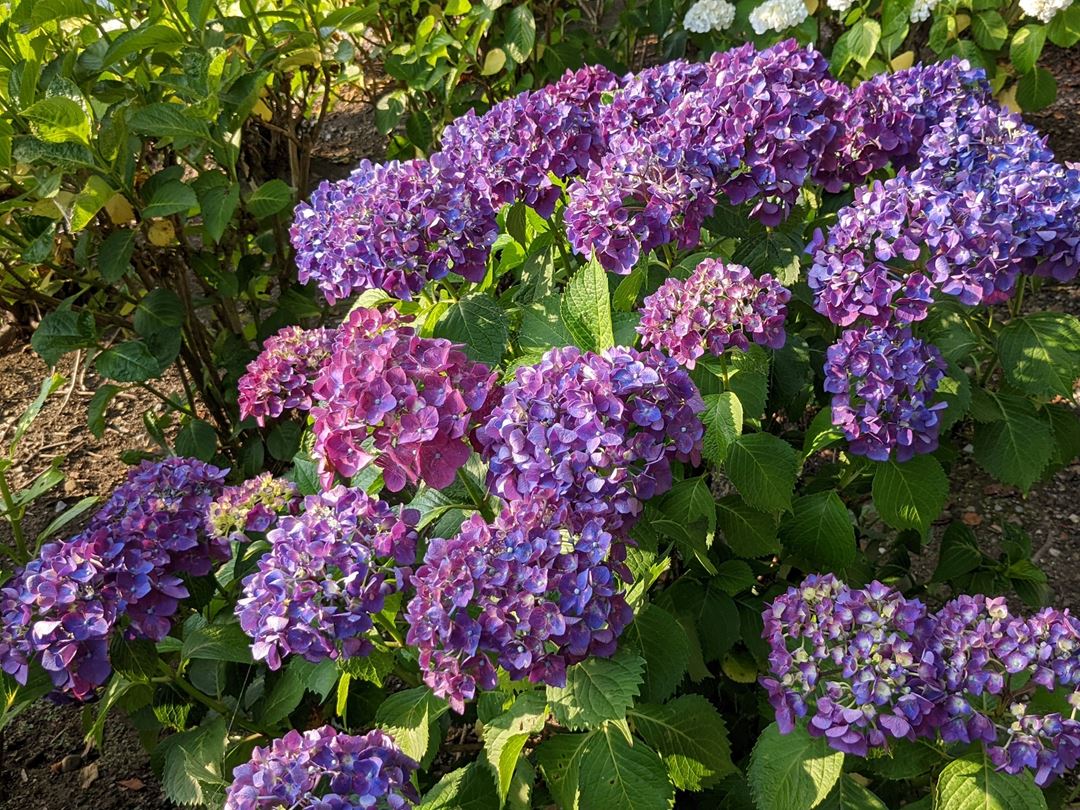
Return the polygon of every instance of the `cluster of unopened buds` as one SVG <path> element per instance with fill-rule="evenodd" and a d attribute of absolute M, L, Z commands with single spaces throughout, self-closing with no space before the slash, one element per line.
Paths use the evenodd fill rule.
<path fill-rule="evenodd" d="M 810 576 L 799 586 L 776 598 L 764 611 L 764 635 L 769 644 L 771 677 L 762 678 L 782 732 L 790 732 L 800 718 L 809 716 L 809 734 L 823 737 L 835 749 L 865 757 L 871 749 L 888 749 L 890 740 L 926 738 L 965 743 L 983 743 L 994 766 L 1013 775 L 1029 769 L 1040 786 L 1075 768 L 1080 761 L 1080 721 L 1074 718 L 1080 703 L 1080 618 L 1049 607 L 1027 617 L 1011 615 L 1003 597 L 960 596 L 933 613 L 917 600 L 906 599 L 896 590 L 875 581 L 863 589 L 850 588 L 832 575 Z M 1036 689 L 1070 691 L 1071 714 L 1037 711 L 1031 701 Z"/>

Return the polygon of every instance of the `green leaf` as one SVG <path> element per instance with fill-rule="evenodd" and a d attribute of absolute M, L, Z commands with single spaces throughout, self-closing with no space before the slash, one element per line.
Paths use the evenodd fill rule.
<path fill-rule="evenodd" d="M 744 414 L 747 419 L 757 419 L 763 414 L 768 395 L 770 371 L 770 355 L 758 345 L 752 344 L 747 352 L 737 352 L 728 359 L 729 370 L 726 388 L 737 395 L 743 407 Z"/>
<path fill-rule="evenodd" d="M 202 213 L 204 230 L 214 243 L 220 242 L 234 215 L 238 206 L 240 198 L 240 186 L 234 182 L 226 185 L 215 185 L 197 191 L 199 206 Z"/>
<path fill-rule="evenodd" d="M 275 178 L 262 184 L 250 195 L 245 204 L 247 210 L 258 219 L 263 219 L 279 212 L 289 206 L 293 199 L 293 192 L 290 186 L 282 180 Z"/>
<path fill-rule="evenodd" d="M 1017 83 L 1016 100 L 1024 111 L 1036 111 L 1044 108 L 1053 102 L 1057 94 L 1057 82 L 1053 75 L 1046 69 L 1036 66 L 1033 70 L 1023 75 Z"/>
<path fill-rule="evenodd" d="M 588 743 L 597 736 L 595 732 L 585 734 L 563 733 L 556 734 L 541 743 L 536 750 L 536 758 L 548 789 L 560 810 L 580 810 L 580 764 Z"/>
<path fill-rule="evenodd" d="M 881 28 L 878 22 L 868 17 L 863 17 L 850 28 L 837 40 L 832 53 L 832 63 L 834 72 L 839 75 L 853 60 L 864 68 L 874 55 L 881 37 Z"/>
<path fill-rule="evenodd" d="M 38 545 L 59 532 L 62 528 L 78 518 L 101 500 L 98 496 L 88 496 L 81 499 L 55 517 L 47 525 L 37 536 L 36 541 Z"/>
<path fill-rule="evenodd" d="M 184 639 L 181 651 L 181 658 L 188 660 L 192 659 L 219 660 L 245 664 L 252 663 L 250 648 L 251 640 L 236 621 L 224 624 L 207 625 L 193 631 Z"/>
<path fill-rule="evenodd" d="M 607 720 L 622 720 L 639 693 L 643 680 L 644 660 L 633 654 L 621 651 L 610 659 L 590 658 L 569 668 L 565 687 L 547 687 L 548 700 L 558 721 L 572 730 L 596 728 Z"/>
<path fill-rule="evenodd" d="M 152 51 L 163 51 L 174 50 L 183 44 L 184 38 L 180 32 L 163 24 L 143 24 L 145 25 L 133 31 L 124 32 L 112 42 L 102 59 L 102 69 L 108 68 L 127 57 L 136 54 L 148 54 Z"/>
<path fill-rule="evenodd" d="M 79 194 L 75 197 L 71 214 L 70 227 L 73 233 L 79 232 L 89 224 L 115 192 L 106 180 L 98 175 L 92 175 L 87 180 Z"/>
<path fill-rule="evenodd" d="M 792 284 L 798 277 L 805 243 L 799 231 L 783 227 L 766 230 L 762 233 L 751 235 L 741 239 L 732 257 L 733 262 L 747 266 L 758 276 L 768 273 L 784 284 Z"/>
<path fill-rule="evenodd" d="M 227 784 L 218 771 L 224 754 L 227 734 L 226 718 L 218 716 L 191 730 L 173 735 L 161 743 L 164 762 L 162 777 L 162 788 L 168 798 L 173 802 L 180 805 L 209 804 L 223 800 Z"/>
<path fill-rule="evenodd" d="M 423 761 L 427 756 L 433 737 L 431 730 L 437 719 L 449 709 L 447 702 L 437 697 L 426 685 L 401 691 L 388 696 L 379 706 L 375 715 L 375 725 L 383 729 L 392 736 L 405 753 L 418 761 Z"/>
<path fill-rule="evenodd" d="M 781 734 L 774 722 L 764 730 L 753 749 L 747 775 L 757 810 L 812 810 L 824 801 L 840 777 L 845 754 L 832 750 L 824 737 L 812 738 L 801 725 L 788 734 Z"/>
<path fill-rule="evenodd" d="M 870 790 L 854 780 L 850 775 L 845 774 L 840 779 L 833 790 L 820 806 L 821 810 L 888 810 L 887 806 Z"/>
<path fill-rule="evenodd" d="M 276 679 L 268 697 L 263 702 L 259 718 L 263 725 L 271 728 L 287 718 L 300 704 L 306 690 L 306 685 L 302 670 L 303 659 L 294 657 Z M 295 665 L 296 660 L 301 662 L 301 668 Z"/>
<path fill-rule="evenodd" d="M 1046 810 L 1047 804 L 1043 794 L 1035 785 L 1029 771 L 1016 776 L 998 772 L 983 752 L 969 755 L 950 762 L 941 772 L 934 791 L 934 810 Z"/>
<path fill-rule="evenodd" d="M 717 523 L 729 548 L 738 556 L 750 558 L 769 556 L 780 551 L 776 521 L 773 517 L 749 506 L 738 496 L 732 495 L 717 501 Z"/>
<path fill-rule="evenodd" d="M 119 344 L 99 354 L 95 361 L 95 367 L 99 374 L 109 379 L 121 382 L 143 382 L 159 376 L 165 370 L 145 340 L 134 340 Z"/>
<path fill-rule="evenodd" d="M 973 16 L 971 24 L 973 37 L 979 46 L 988 50 L 995 51 L 1001 48 L 1007 40 L 1009 35 L 1009 29 L 1004 19 L 998 11 L 991 9 L 978 12 Z"/>
<path fill-rule="evenodd" d="M 582 808 L 608 808 L 622 810 L 665 810 L 674 806 L 674 792 L 664 763 L 657 754 L 643 742 L 638 741 L 631 745 L 621 731 L 608 724 L 587 742 L 579 767 L 580 804 Z"/>
<path fill-rule="evenodd" d="M 106 427 L 105 418 L 108 406 L 116 394 L 120 392 L 121 387 L 111 384 L 100 384 L 95 392 L 88 406 L 88 427 L 93 436 L 100 439 L 103 435 Z"/>
<path fill-rule="evenodd" d="M 742 404 L 735 392 L 727 391 L 717 394 L 711 394 L 704 397 L 706 410 L 701 418 L 706 427 L 702 448 L 702 453 L 704 457 L 715 464 L 720 464 L 725 460 L 729 447 L 742 434 L 743 420 Z"/>
<path fill-rule="evenodd" d="M 464 352 L 473 360 L 494 367 L 499 363 L 505 353 L 509 337 L 509 328 L 506 314 L 496 301 L 487 294 L 474 294 L 461 299 L 447 309 L 435 327 L 434 335 L 463 345 Z"/>
<path fill-rule="evenodd" d="M 1042 418 L 1030 401 L 1016 396 L 981 391 L 973 403 L 973 412 L 982 423 L 976 425 L 973 443 L 975 460 L 998 480 L 1018 487 L 1027 492 L 1053 458 L 1055 448 L 1050 423 Z M 983 419 L 988 409 L 994 418 L 991 422 Z"/>
<path fill-rule="evenodd" d="M 1047 34 L 1047 29 L 1046 25 L 1029 24 L 1018 29 L 1013 36 L 1010 46 L 1010 61 L 1018 74 L 1026 74 L 1034 68 L 1040 56 L 1044 46 Z"/>
<path fill-rule="evenodd" d="M 841 440 L 843 436 L 842 431 L 832 423 L 832 412 L 830 407 L 825 407 L 816 414 L 804 436 L 803 455 L 806 458 Z"/>
<path fill-rule="evenodd" d="M 647 263 L 641 262 L 632 269 L 630 273 L 619 282 L 612 296 L 612 304 L 615 311 L 626 312 L 633 311 L 641 289 L 647 279 L 648 273 Z"/>
<path fill-rule="evenodd" d="M 705 475 L 678 481 L 661 499 L 659 507 L 664 519 L 664 532 L 675 539 L 686 554 L 691 555 L 710 573 L 715 573 L 715 569 L 708 557 L 708 548 L 713 540 L 716 527 L 716 512 L 715 501 Z"/>
<path fill-rule="evenodd" d="M 338 659 L 338 667 L 353 678 L 369 682 L 381 687 L 386 677 L 394 670 L 394 657 L 392 653 L 375 650 L 366 656 L 343 659 Z"/>
<path fill-rule="evenodd" d="M 133 324 L 136 332 L 144 337 L 164 331 L 175 331 L 183 324 L 185 317 L 184 307 L 179 297 L 171 290 L 160 288 L 151 291 L 140 300 L 134 315 Z"/>
<path fill-rule="evenodd" d="M 1071 397 L 1074 384 L 1080 376 L 1080 320 L 1069 314 L 1053 312 L 1042 312 L 1014 319 L 998 335 L 999 357 L 1006 376 L 1011 384 L 1034 396 L 1048 398 L 1055 396 Z"/>
<path fill-rule="evenodd" d="M 59 143 L 74 142 L 89 144 L 90 122 L 87 112 L 80 103 L 64 96 L 52 96 L 40 100 L 23 110 L 21 114 L 33 123 L 36 136 L 47 143 Z"/>
<path fill-rule="evenodd" d="M 793 514 L 781 524 L 780 534 L 785 546 L 813 565 L 826 569 L 841 569 L 853 562 L 857 551 L 854 528 L 847 509 L 837 492 L 830 490 L 796 498 L 792 507 Z"/>
<path fill-rule="evenodd" d="M 560 313 L 560 295 L 552 295 L 532 304 L 523 310 L 521 329 L 518 338 L 518 344 L 523 352 L 546 352 L 549 348 L 573 345 L 574 340 L 562 321 Z"/>
<path fill-rule="evenodd" d="M 771 434 L 765 433 L 755 433 L 741 436 L 731 445 L 725 464 L 727 474 L 748 504 L 763 511 L 776 512 L 789 509 L 794 488 L 798 475 L 799 465 L 795 451 L 787 442 Z"/>
<path fill-rule="evenodd" d="M 577 345 L 584 350 L 599 351 L 615 345 L 608 291 L 607 274 L 594 257 L 576 273 L 567 285 L 562 298 L 561 308 L 562 320 Z"/>
<path fill-rule="evenodd" d="M 55 366 L 62 356 L 72 351 L 95 346 L 97 339 L 95 324 L 92 316 L 86 311 L 76 313 L 68 309 L 59 309 L 48 313 L 43 317 L 31 338 L 31 345 L 49 367 Z"/>
<path fill-rule="evenodd" d="M 475 762 L 451 772 L 442 778 L 423 798 L 417 810 L 499 810 L 501 802 L 489 770 Z"/>
<path fill-rule="evenodd" d="M 109 661 L 114 671 L 129 681 L 134 682 L 148 681 L 161 674 L 159 667 L 159 657 L 155 643 L 147 639 L 128 639 L 121 633 L 116 633 L 109 644 Z"/>
<path fill-rule="evenodd" d="M 128 125 L 132 131 L 139 134 L 152 136 L 156 139 L 169 139 L 179 148 L 183 148 L 196 141 L 209 139 L 209 132 L 205 122 L 192 114 L 191 108 L 171 103 L 153 103 L 133 111 L 128 118 Z"/>
<path fill-rule="evenodd" d="M 689 643 L 685 632 L 680 624 L 670 613 L 654 604 L 649 604 L 639 613 L 625 632 L 625 638 L 629 648 L 640 654 L 645 663 L 642 698 L 654 702 L 664 702 L 674 693 L 686 674 L 689 662 Z"/>
<path fill-rule="evenodd" d="M 505 49 L 510 58 L 519 64 L 527 62 L 534 48 L 536 35 L 536 25 L 534 17 L 528 3 L 522 3 L 512 10 L 507 20 L 505 39 Z"/>
<path fill-rule="evenodd" d="M 901 464 L 892 460 L 877 464 L 872 486 L 873 502 L 881 518 L 889 525 L 897 529 L 916 529 L 925 536 L 932 522 L 941 513 L 948 495 L 948 480 L 937 459 L 929 455 L 921 455 Z"/>
<path fill-rule="evenodd" d="M 217 449 L 217 435 L 213 427 L 203 419 L 189 419 L 177 435 L 175 442 L 175 447 L 179 456 L 193 457 L 208 463 L 213 457 Z"/>
<path fill-rule="evenodd" d="M 191 187 L 178 180 L 170 180 L 156 187 L 148 205 L 142 210 L 142 216 L 144 220 L 181 213 L 197 208 L 198 204 L 197 196 Z"/>
<path fill-rule="evenodd" d="M 134 249 L 136 232 L 132 230 L 118 230 L 109 235 L 102 244 L 98 254 L 98 269 L 104 281 L 112 283 L 119 280 L 125 275 L 129 268 Z"/>
<path fill-rule="evenodd" d="M 1080 5 L 1073 4 L 1057 14 L 1049 24 L 1048 37 L 1052 43 L 1062 48 L 1071 48 L 1080 41 Z"/>
<path fill-rule="evenodd" d="M 723 717 L 705 697 L 691 694 L 679 697 L 663 706 L 641 704 L 631 710 L 630 717 L 636 731 L 644 741 L 659 753 L 666 765 L 672 782 L 678 789 L 698 791 L 714 785 L 721 778 L 737 771 L 732 761 L 727 728 Z"/>
<path fill-rule="evenodd" d="M 953 522 L 947 528 L 943 535 L 937 566 L 932 577 L 933 582 L 947 582 L 975 570 L 983 561 L 983 555 L 974 534 L 969 527 L 959 522 Z"/>
<path fill-rule="evenodd" d="M 500 801 L 505 801 L 524 746 L 530 737 L 544 729 L 547 715 L 547 707 L 544 694 L 536 691 L 531 691 L 518 696 L 510 710 L 498 716 L 484 725 L 483 734 L 484 748 L 481 756 L 495 774 L 498 785 Z"/>

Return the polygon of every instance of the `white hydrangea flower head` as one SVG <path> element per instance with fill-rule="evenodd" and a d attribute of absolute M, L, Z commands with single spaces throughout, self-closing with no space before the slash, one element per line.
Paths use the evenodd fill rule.
<path fill-rule="evenodd" d="M 771 30 L 781 31 L 798 25 L 808 17 L 808 10 L 803 0 L 766 0 L 751 11 L 749 21 L 757 35 L 761 35 Z"/>
<path fill-rule="evenodd" d="M 1049 23 L 1057 14 L 1071 6 L 1073 0 L 1020 0 L 1019 5 L 1026 15 L 1037 19 L 1044 23 Z"/>
<path fill-rule="evenodd" d="M 695 33 L 708 33 L 712 31 L 719 32 L 729 27 L 734 20 L 736 10 L 734 5 L 726 0 L 699 0 L 689 8 L 684 17 L 683 25 L 686 30 Z"/>
<path fill-rule="evenodd" d="M 840 14 L 844 14 L 851 8 L 854 3 L 854 0 L 826 0 L 826 5 L 832 10 Z"/>
<path fill-rule="evenodd" d="M 910 21 L 914 23 L 922 22 L 928 19 L 940 0 L 915 0 L 910 15 Z"/>

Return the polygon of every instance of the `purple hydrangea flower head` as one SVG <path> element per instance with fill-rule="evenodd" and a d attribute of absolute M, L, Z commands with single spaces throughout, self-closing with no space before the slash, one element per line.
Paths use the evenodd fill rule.
<path fill-rule="evenodd" d="M 851 452 L 879 461 L 887 460 L 895 451 L 895 458 L 902 462 L 918 454 L 931 452 L 937 448 L 940 425 L 939 411 L 947 405 L 943 402 L 930 404 L 947 367 L 937 348 L 913 337 L 910 330 L 897 327 L 860 327 L 846 330 L 827 351 L 824 389 L 832 395 L 832 421 L 844 432 Z"/>
<path fill-rule="evenodd" d="M 167 634 L 180 601 L 189 595 L 181 575 L 203 576 L 209 573 L 214 562 L 228 559 L 231 552 L 228 542 L 204 533 L 205 516 L 212 500 L 219 494 L 227 471 L 191 459 L 171 458 L 156 463 L 144 462 L 133 470 L 81 533 L 68 541 L 47 543 L 38 556 L 0 590 L 0 608 L 6 628 L 0 638 L 0 668 L 25 683 L 29 662 L 38 656 L 57 688 L 85 700 L 109 676 L 108 641 L 123 618 L 128 619 L 124 630 L 129 636 L 159 641 Z"/>
<path fill-rule="evenodd" d="M 750 341 L 776 349 L 782 348 L 786 338 L 784 324 L 790 292 L 767 273 L 758 279 L 744 266 L 705 258 L 686 279 L 668 278 L 653 295 L 645 298 L 638 331 L 642 336 L 644 345 L 663 349 L 683 366 L 693 370 L 697 359 L 707 352 L 719 357 L 727 348 L 748 349 Z"/>
<path fill-rule="evenodd" d="M 397 810 L 414 806 L 420 799 L 410 777 L 420 765 L 403 753 L 391 737 L 378 729 L 358 736 L 341 733 L 328 726 L 303 732 L 293 730 L 265 747 L 256 747 L 249 761 L 233 770 L 233 781 L 226 794 L 225 810 L 365 810 Z"/>
<path fill-rule="evenodd" d="M 284 479 L 275 477 L 270 472 L 265 472 L 238 485 L 225 487 L 221 494 L 208 506 L 207 531 L 213 537 L 233 541 L 243 541 L 247 532 L 265 533 L 277 523 L 279 515 L 296 512 L 300 502 L 299 492 L 295 484 Z"/>
<path fill-rule="evenodd" d="M 373 626 L 371 616 L 382 610 L 386 595 L 401 589 L 415 561 L 417 536 L 414 528 L 419 516 L 413 509 L 396 511 L 382 501 L 368 496 L 363 490 L 338 486 L 326 492 L 305 498 L 300 515 L 282 517 L 266 536 L 272 546 L 259 562 L 257 570 L 243 581 L 244 595 L 235 605 L 242 629 L 253 639 L 252 652 L 255 660 L 265 660 L 271 669 L 279 669 L 283 655 L 295 654 L 315 663 L 327 658 L 364 656 L 373 648 L 367 637 Z"/>
<path fill-rule="evenodd" d="M 865 757 L 870 748 L 886 747 L 889 739 L 913 739 L 935 709 L 935 703 L 921 693 L 924 665 L 913 637 L 928 613 L 921 601 L 905 599 L 899 592 L 876 581 L 863 590 L 851 589 L 830 575 L 808 577 L 801 585 L 776 598 L 764 613 L 764 635 L 770 646 L 770 667 L 773 677 L 762 678 L 782 733 L 793 730 L 796 719 L 811 714 L 808 729 L 812 736 L 824 736 L 832 748 Z"/>
<path fill-rule="evenodd" d="M 648 67 L 635 74 L 631 73 L 624 77 L 619 87 L 611 91 L 610 103 L 602 105 L 597 112 L 598 129 L 609 139 L 619 133 L 634 129 L 640 130 L 651 128 L 661 113 L 685 93 L 700 89 L 716 73 L 713 65 L 724 58 L 717 53 L 709 63 L 693 62 L 683 59 L 678 59 Z"/>
<path fill-rule="evenodd" d="M 492 690 L 497 684 L 496 665 L 505 669 L 511 678 L 564 686 L 567 666 L 590 656 L 612 656 L 619 636 L 633 615 L 620 590 L 631 581 L 624 562 L 625 546 L 608 532 L 600 520 L 588 519 L 578 531 L 568 530 L 564 512 L 539 499 L 508 505 L 490 526 L 476 513 L 465 521 L 456 537 L 433 539 L 412 583 L 417 591 L 406 610 L 410 628 L 406 641 L 419 649 L 424 681 L 459 713 L 479 689 Z"/>
<path fill-rule="evenodd" d="M 324 181 L 308 201 L 298 205 L 290 234 L 302 283 L 315 282 L 330 304 L 369 289 L 382 289 L 395 298 L 409 299 L 430 280 L 442 278 L 451 270 L 474 282 L 482 278 L 486 270 L 487 253 L 497 234 L 495 212 L 472 178 L 476 163 L 456 163 L 436 153 L 431 159 L 374 164 L 366 160 L 346 179 L 332 183 Z"/>
<path fill-rule="evenodd" d="M 444 339 L 420 338 L 410 327 L 388 329 L 368 338 L 358 336 L 340 341 L 313 389 L 319 403 L 313 409 L 315 442 L 314 453 L 324 461 L 324 468 L 350 477 L 372 460 L 381 468 L 387 488 L 394 492 L 420 480 L 437 489 L 448 486 L 471 452 L 468 436 L 478 411 L 482 414 L 497 378 L 486 366 L 469 360 L 460 347 Z"/>
<path fill-rule="evenodd" d="M 534 496 L 568 509 L 574 529 L 592 518 L 600 519 L 607 530 L 615 532 L 628 528 L 642 508 L 642 501 L 671 488 L 673 460 L 699 462 L 703 427 L 697 415 L 705 406 L 689 375 L 673 360 L 654 350 L 642 352 L 618 346 L 597 354 L 570 347 L 551 349 L 536 365 L 519 367 L 485 424 L 476 430 L 476 438 L 489 465 L 488 485 L 494 493 L 511 502 Z"/>
<path fill-rule="evenodd" d="M 335 330 L 320 328 L 306 330 L 294 325 L 284 328 L 264 342 L 263 351 L 247 367 L 247 371 L 238 381 L 240 418 L 254 417 L 260 426 L 264 426 L 267 419 L 276 419 L 286 410 L 310 410 L 312 403 L 312 386 L 321 366 L 328 359 L 335 336 Z"/>

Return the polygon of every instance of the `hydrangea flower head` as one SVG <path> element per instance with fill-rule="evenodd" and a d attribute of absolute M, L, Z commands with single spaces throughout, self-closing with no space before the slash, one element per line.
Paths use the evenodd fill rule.
<path fill-rule="evenodd" d="M 643 345 L 660 347 L 685 367 L 693 370 L 697 359 L 707 352 L 719 357 L 727 348 L 748 349 L 750 341 L 775 349 L 782 348 L 786 338 L 784 323 L 790 292 L 767 273 L 758 279 L 744 266 L 705 258 L 686 279 L 668 278 L 655 293 L 645 299 L 638 331 L 643 336 Z"/>
<path fill-rule="evenodd" d="M 275 477 L 269 472 L 265 472 L 238 485 L 225 487 L 222 492 L 209 506 L 207 520 L 207 531 L 213 537 L 229 540 L 243 540 L 247 532 L 264 533 L 275 525 L 281 513 L 294 513 L 299 505 L 300 497 L 296 485 L 284 479 Z"/>
<path fill-rule="evenodd" d="M 931 452 L 937 448 L 940 425 L 939 411 L 947 405 L 943 402 L 930 404 L 947 367 L 936 347 L 914 338 L 909 330 L 897 327 L 862 327 L 845 330 L 839 341 L 827 350 L 824 389 L 832 395 L 832 421 L 843 430 L 851 452 L 884 462 L 893 454 L 898 461 L 905 461 L 918 454 Z"/>
<path fill-rule="evenodd" d="M 290 325 L 265 341 L 263 351 L 247 367 L 247 371 L 238 381 L 240 418 L 254 417 L 260 426 L 264 426 L 267 419 L 276 419 L 286 410 L 310 410 L 312 403 L 312 387 L 319 370 L 330 354 L 335 334 L 334 330 L 323 328 L 307 330 Z"/>
<path fill-rule="evenodd" d="M 780 32 L 799 25 L 810 15 L 805 3 L 801 0 L 765 0 L 750 12 L 749 21 L 756 34 L 760 36 L 769 31 L 775 31 Z"/>
<path fill-rule="evenodd" d="M 530 497 L 546 499 L 557 508 L 568 507 L 574 529 L 593 518 L 600 519 L 607 530 L 616 532 L 630 524 L 641 509 L 641 501 L 668 490 L 672 482 L 671 462 L 675 460 L 699 462 L 703 427 L 697 415 L 705 406 L 689 375 L 674 361 L 655 350 L 641 352 L 618 346 L 597 354 L 568 347 L 551 349 L 536 365 L 519 367 L 487 421 L 475 434 L 489 467 L 488 485 L 495 494 L 512 503 Z"/>
<path fill-rule="evenodd" d="M 687 11 L 683 19 L 683 26 L 687 31 L 704 34 L 723 31 L 729 27 L 734 20 L 736 11 L 735 6 L 725 0 L 697 0 Z"/>
<path fill-rule="evenodd" d="M 318 402 L 312 410 L 315 455 L 323 460 L 325 468 L 349 477 L 373 460 L 382 470 L 387 487 L 394 492 L 420 480 L 437 489 L 448 486 L 471 452 L 468 438 L 475 413 L 484 409 L 497 378 L 485 365 L 471 362 L 460 348 L 444 339 L 420 338 L 411 327 L 387 329 L 369 338 L 357 337 L 339 342 L 313 389 Z"/>
<path fill-rule="evenodd" d="M 540 499 L 508 505 L 490 526 L 476 513 L 466 520 L 455 538 L 431 540 L 425 559 L 412 580 L 417 593 L 406 610 L 410 628 L 406 642 L 419 648 L 421 669 L 426 683 L 459 713 L 479 689 L 492 690 L 497 684 L 496 665 L 503 667 L 513 679 L 564 686 L 567 666 L 590 656 L 612 656 L 619 636 L 633 615 L 620 590 L 631 578 L 623 562 L 626 549 L 595 519 L 587 520 L 579 531 L 568 531 L 562 513 Z"/>
<path fill-rule="evenodd" d="M 297 654 L 314 663 L 329 658 L 364 656 L 373 648 L 367 636 L 373 627 L 371 616 L 382 610 L 386 595 L 402 588 L 416 558 L 416 510 L 396 511 L 382 501 L 368 496 L 363 490 L 338 486 L 326 492 L 305 498 L 301 514 L 283 517 L 267 535 L 271 547 L 244 582 L 244 596 L 235 605 L 241 627 L 253 640 L 252 653 L 255 660 L 265 660 L 271 669 L 279 669 L 283 655 Z"/>
<path fill-rule="evenodd" d="M 364 808 L 397 810 L 414 806 L 420 798 L 411 781 L 411 775 L 420 765 L 403 753 L 390 736 L 376 729 L 358 737 L 342 733 L 328 726 L 303 732 L 293 730 L 265 747 L 256 747 L 249 761 L 233 770 L 233 781 L 226 794 L 225 810 L 358 810 Z"/>

